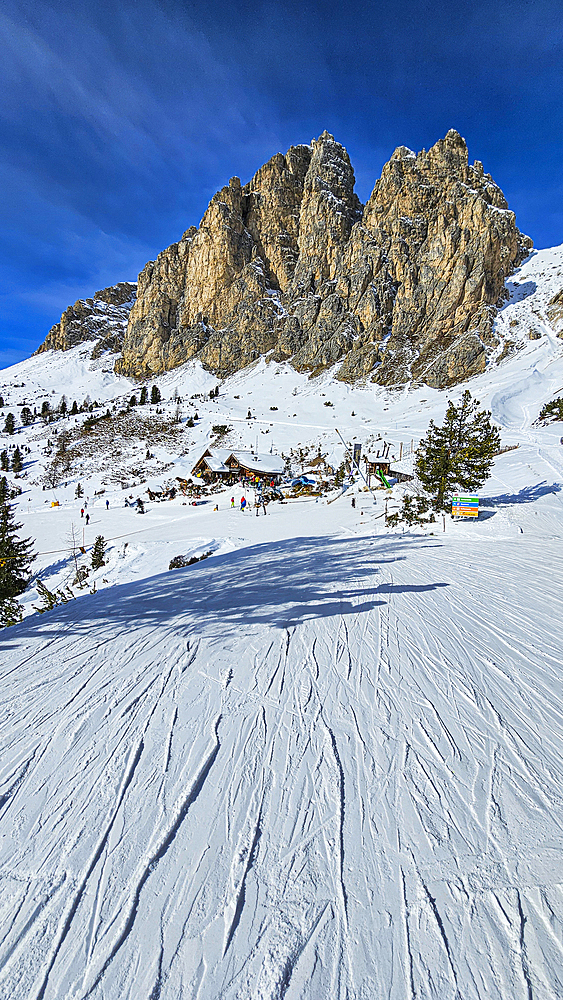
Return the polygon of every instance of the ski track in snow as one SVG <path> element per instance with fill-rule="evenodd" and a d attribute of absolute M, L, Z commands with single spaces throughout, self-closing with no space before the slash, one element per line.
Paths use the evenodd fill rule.
<path fill-rule="evenodd" d="M 240 567 L 240 553 L 191 570 L 190 585 L 209 594 L 213 579 L 218 586 L 205 618 L 186 595 L 184 610 L 174 608 L 178 576 L 153 578 L 154 617 L 172 603 L 165 629 L 139 615 L 125 633 L 107 621 L 91 628 L 104 606 L 92 598 L 90 616 L 75 616 L 68 605 L 57 618 L 58 633 L 47 643 L 39 628 L 8 656 L 2 671 L 10 678 L 1 733 L 13 756 L 3 779 L 2 899 L 0 996 L 42 1000 L 120 997 L 174 998 L 335 997 L 547 998 L 561 995 L 561 877 L 562 793 L 559 620 L 562 612 L 561 569 L 553 552 L 525 556 L 517 542 L 507 542 L 500 570 L 484 543 L 479 554 L 481 589 L 460 545 L 443 546 L 438 538 L 384 536 L 347 539 L 339 557 L 339 584 L 325 582 L 326 617 L 313 580 L 310 605 L 301 606 L 305 588 L 295 579 L 301 622 L 290 608 L 280 608 L 278 624 L 231 622 L 225 590 Z M 260 556 L 245 556 L 245 587 L 261 578 L 265 603 L 276 608 L 276 576 L 264 577 Z M 319 568 L 334 555 L 315 539 L 314 553 Z M 284 598 L 293 584 L 287 568 Z M 544 628 L 536 627 L 541 602 Z"/>
<path fill-rule="evenodd" d="M 551 268 L 552 294 L 563 259 L 559 249 L 530 258 L 498 323 L 543 321 L 543 348 L 526 342 L 514 359 L 471 383 L 518 450 L 499 457 L 485 491 L 479 524 L 406 535 L 382 531 L 381 511 L 356 512 L 313 504 L 282 508 L 262 521 L 232 512 L 180 511 L 176 536 L 200 553 L 213 544 L 214 558 L 171 574 L 152 576 L 174 553 L 165 546 L 173 520 L 142 522 L 154 548 L 129 548 L 127 573 L 144 562 L 146 578 L 82 599 L 2 633 L 0 747 L 0 999 L 9 1000 L 559 1000 L 563 995 L 563 712 L 561 696 L 563 581 L 561 542 L 563 459 L 557 430 L 532 425 L 541 403 L 563 390 L 560 344 L 525 289 L 541 268 Z M 417 396 L 385 397 L 397 422 L 435 417 L 444 399 L 426 387 Z M 314 405 L 288 424 L 297 375 L 272 368 L 282 412 L 274 427 L 320 427 Z M 350 389 L 327 378 L 322 384 L 303 381 L 297 398 L 307 400 L 324 387 L 338 403 Z M 60 379 L 55 360 L 29 361 L 34 379 Z M 109 400 L 115 387 L 110 373 L 99 371 L 96 393 Z M 251 396 L 253 374 L 234 376 L 230 391 Z M 27 512 L 32 526 L 51 517 L 40 506 Z M 117 534 L 132 526 L 111 503 Z M 217 406 L 208 420 L 238 420 L 234 406 L 224 415 Z M 90 373 L 75 359 L 85 391 Z M 251 400 L 237 403 L 241 421 Z"/>

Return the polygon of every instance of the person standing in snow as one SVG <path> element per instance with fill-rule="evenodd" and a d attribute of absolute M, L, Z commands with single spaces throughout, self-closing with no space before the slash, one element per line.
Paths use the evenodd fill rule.
<path fill-rule="evenodd" d="M 355 508 L 356 504 L 356 502 L 355 497 L 352 497 L 351 502 L 352 509 L 353 508 Z"/>
<path fill-rule="evenodd" d="M 110 510 L 109 509 L 110 504 L 108 499 L 106 499 L 106 510 Z"/>
<path fill-rule="evenodd" d="M 246 499 L 244 496 L 241 498 L 240 505 L 240 511 L 244 513 L 246 506 Z"/>
<path fill-rule="evenodd" d="M 86 525 L 88 525 L 89 524 L 90 516 L 87 512 L 86 517 Z"/>
<path fill-rule="evenodd" d="M 235 504 L 235 500 L 234 497 L 231 497 L 231 508 L 234 508 Z"/>
<path fill-rule="evenodd" d="M 84 508 L 81 508 L 81 518 L 85 517 L 84 516 L 84 512 L 85 514 Z"/>

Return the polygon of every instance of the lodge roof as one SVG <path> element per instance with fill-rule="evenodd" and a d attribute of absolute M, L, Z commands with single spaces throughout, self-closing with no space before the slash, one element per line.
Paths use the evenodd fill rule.
<path fill-rule="evenodd" d="M 391 462 L 390 471 L 396 473 L 400 473 L 406 475 L 414 475 L 415 459 L 415 455 L 412 454 L 401 460 L 393 461 Z"/>
<path fill-rule="evenodd" d="M 279 456 L 274 454 L 260 455 L 247 451 L 235 451 L 228 449 L 206 449 L 194 467 L 193 472 L 203 460 L 210 470 L 219 473 L 227 473 L 231 472 L 230 461 L 234 460 L 245 471 L 278 475 L 284 471 L 284 460 Z"/>

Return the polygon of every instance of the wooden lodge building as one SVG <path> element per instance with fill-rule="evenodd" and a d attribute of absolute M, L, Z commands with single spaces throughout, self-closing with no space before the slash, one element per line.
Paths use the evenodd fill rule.
<path fill-rule="evenodd" d="M 192 470 L 192 475 L 201 477 L 207 482 L 223 481 L 227 483 L 234 482 L 240 479 L 259 480 L 278 483 L 284 471 L 284 460 L 276 454 L 258 455 L 252 452 L 236 451 L 225 449 L 211 449 L 207 448 Z"/>
<path fill-rule="evenodd" d="M 378 473 L 382 472 L 387 478 L 390 474 L 391 459 L 384 459 L 377 456 L 371 456 L 369 455 L 364 458 L 366 469 L 366 477 L 368 482 L 371 486 L 371 477 L 374 476 L 378 477 Z"/>

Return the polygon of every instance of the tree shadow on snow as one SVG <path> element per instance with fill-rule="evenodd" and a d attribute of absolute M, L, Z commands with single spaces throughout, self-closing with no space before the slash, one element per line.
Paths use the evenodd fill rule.
<path fill-rule="evenodd" d="M 43 580 L 49 577 L 57 575 L 61 572 L 70 570 L 73 563 L 73 558 L 72 555 L 63 557 L 49 564 L 34 572 L 29 586 L 33 586 L 37 580 Z"/>
<path fill-rule="evenodd" d="M 486 497 L 480 500 L 480 507 L 495 507 L 512 504 L 531 503 L 546 495 L 559 493 L 562 488 L 561 484 L 557 483 L 548 484 L 546 480 L 534 486 L 525 487 L 515 494 L 503 494 L 493 497 Z"/>
<path fill-rule="evenodd" d="M 415 585 L 373 584 L 381 566 L 406 559 L 406 550 L 441 547 L 438 542 L 410 536 L 366 537 L 353 540 L 317 537 L 296 538 L 252 546 L 206 560 L 197 564 L 139 581 L 106 589 L 93 596 L 80 598 L 41 616 L 32 616 L 0 637 L 9 645 L 22 631 L 28 637 L 48 633 L 51 640 L 58 634 L 85 634 L 95 628 L 102 643 L 106 629 L 113 634 L 121 622 L 124 632 L 137 628 L 170 627 L 172 620 L 175 634 L 189 636 L 198 631 L 225 633 L 231 625 L 248 627 L 259 624 L 283 628 L 305 621 L 339 615 L 356 615 L 386 603 L 380 596 L 395 593 L 424 593 L 448 584 L 442 583 Z"/>

